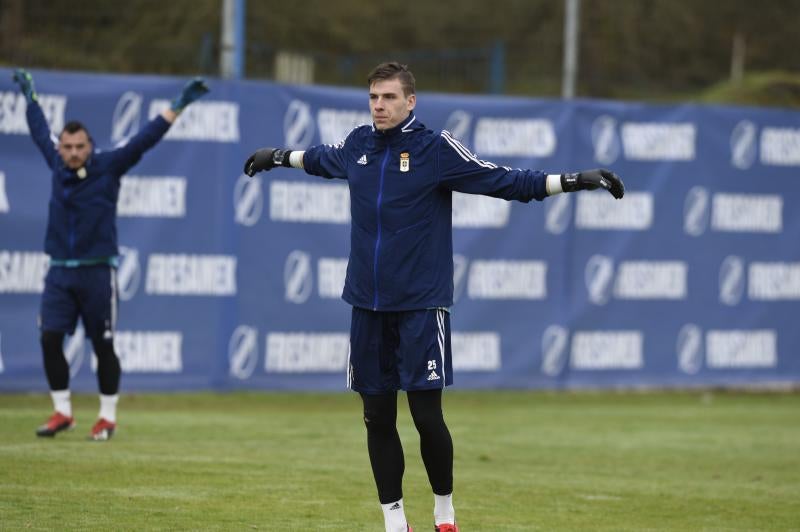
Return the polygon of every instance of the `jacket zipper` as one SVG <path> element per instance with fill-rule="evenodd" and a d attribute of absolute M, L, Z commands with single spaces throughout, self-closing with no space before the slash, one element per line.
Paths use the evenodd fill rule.
<path fill-rule="evenodd" d="M 388 159 L 390 151 L 389 147 L 387 146 L 381 166 L 379 185 L 379 189 L 376 203 L 377 217 L 377 236 L 375 245 L 374 262 L 373 275 L 374 273 L 374 290 L 373 311 L 376 311 L 378 307 L 378 257 L 381 238 L 381 219 L 380 214 L 384 180 L 385 169 Z"/>
<path fill-rule="evenodd" d="M 75 255 L 74 254 L 75 228 L 74 213 L 70 210 L 66 204 L 69 200 L 70 193 L 69 189 L 65 185 L 64 189 L 65 209 L 67 210 L 68 224 L 68 244 L 69 246 L 68 257 L 71 258 Z"/>

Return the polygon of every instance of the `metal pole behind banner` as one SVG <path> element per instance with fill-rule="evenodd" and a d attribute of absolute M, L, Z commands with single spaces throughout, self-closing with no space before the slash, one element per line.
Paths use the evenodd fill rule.
<path fill-rule="evenodd" d="M 563 71 L 562 86 L 562 97 L 569 100 L 575 96 L 575 91 L 578 67 L 578 43 L 580 8 L 580 0 L 565 0 L 564 41 Z"/>
<path fill-rule="evenodd" d="M 494 44 L 491 50 L 490 73 L 490 92 L 493 94 L 501 94 L 504 92 L 505 70 L 505 43 L 501 40 L 497 40 Z"/>
<path fill-rule="evenodd" d="M 240 79 L 244 72 L 244 42 L 245 26 L 244 19 L 246 7 L 246 0 L 223 0 L 221 17 L 222 23 L 222 42 L 220 60 L 220 75 L 224 78 Z"/>

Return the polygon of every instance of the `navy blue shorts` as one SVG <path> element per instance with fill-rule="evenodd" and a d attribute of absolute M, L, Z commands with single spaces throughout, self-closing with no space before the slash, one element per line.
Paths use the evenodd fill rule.
<path fill-rule="evenodd" d="M 440 389 L 453 383 L 449 312 L 445 309 L 433 309 L 398 312 L 379 312 L 353 307 L 350 337 L 350 351 L 348 369 L 348 387 L 355 391 L 368 394 L 378 394 L 400 390 L 410 391 L 417 390 Z"/>
<path fill-rule="evenodd" d="M 51 266 L 46 276 L 40 311 L 40 330 L 56 331 L 73 334 L 80 316 L 87 337 L 111 339 L 116 322 L 117 304 L 116 271 L 113 266 L 103 264 L 77 267 Z"/>

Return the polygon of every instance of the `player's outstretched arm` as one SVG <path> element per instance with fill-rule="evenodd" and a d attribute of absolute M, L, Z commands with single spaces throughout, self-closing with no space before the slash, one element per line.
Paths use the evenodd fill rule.
<path fill-rule="evenodd" d="M 113 151 L 112 162 L 116 174 L 120 176 L 138 162 L 143 154 L 157 144 L 163 137 L 182 110 L 190 104 L 210 91 L 202 78 L 194 78 L 185 84 L 180 94 L 173 99 L 169 108 L 164 110 L 160 114 L 163 121 L 157 118 L 152 120 L 135 135 L 124 145 Z"/>
<path fill-rule="evenodd" d="M 196 77 L 186 83 L 180 94 L 175 97 L 171 102 L 170 108 L 163 110 L 161 115 L 168 123 L 173 123 L 184 108 L 210 91 L 204 79 L 200 77 Z"/>
<path fill-rule="evenodd" d="M 547 175 L 547 191 L 548 195 L 552 195 L 562 192 L 574 192 L 582 190 L 594 190 L 600 188 L 605 189 L 617 199 L 621 199 L 624 195 L 625 188 L 623 182 L 619 176 L 612 172 L 606 169 L 594 169 L 574 173 L 556 174 Z"/>
<path fill-rule="evenodd" d="M 278 166 L 302 168 L 302 156 L 304 152 L 281 149 L 269 147 L 265 147 L 258 150 L 251 155 L 245 162 L 243 172 L 252 178 L 258 171 L 268 171 Z"/>
<path fill-rule="evenodd" d="M 51 138 L 50 133 L 50 129 L 42 110 L 38 103 L 38 95 L 36 92 L 32 75 L 27 71 L 23 69 L 16 69 L 13 74 L 12 79 L 19 87 L 27 102 L 26 112 L 26 116 L 31 136 L 37 146 L 40 150 L 51 169 L 57 163 L 58 155 Z"/>

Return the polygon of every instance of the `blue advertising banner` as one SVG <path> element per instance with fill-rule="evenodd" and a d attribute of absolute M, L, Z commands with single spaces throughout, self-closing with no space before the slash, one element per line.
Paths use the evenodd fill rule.
<path fill-rule="evenodd" d="M 800 196 L 800 113 L 786 110 L 696 105 L 657 105 L 585 100 L 569 101 L 419 93 L 416 117 L 432 129 L 447 129 L 483 159 L 506 166 L 541 169 L 551 174 L 607 166 L 623 177 L 627 190 L 621 202 L 601 191 L 558 195 L 530 205 L 456 193 L 453 199 L 455 305 L 452 310 L 454 380 L 458 388 L 682 387 L 800 381 L 800 328 L 792 324 L 800 308 L 800 207 L 785 201 Z M 279 85 L 267 82 L 210 80 L 211 94 L 188 107 L 161 142 L 123 177 L 117 211 L 121 262 L 117 271 L 119 315 L 114 341 L 123 369 L 123 391 L 212 389 L 334 390 L 345 389 L 350 309 L 341 299 L 349 245 L 349 196 L 346 182 L 331 182 L 285 167 L 249 178 L 240 171 L 247 156 L 261 145 L 303 149 L 319 143 L 336 144 L 355 126 L 370 122 L 366 89 Z M 28 133 L 25 100 L 11 80 L 12 70 L 0 68 L 0 391 L 46 390 L 37 319 L 48 259 L 43 250 L 51 174 Z M 178 78 L 33 71 L 40 102 L 54 134 L 71 118 L 85 122 L 98 148 L 109 149 L 122 144 L 165 107 L 186 81 Z M 74 391 L 96 391 L 92 347 L 80 326 L 65 342 Z"/>

